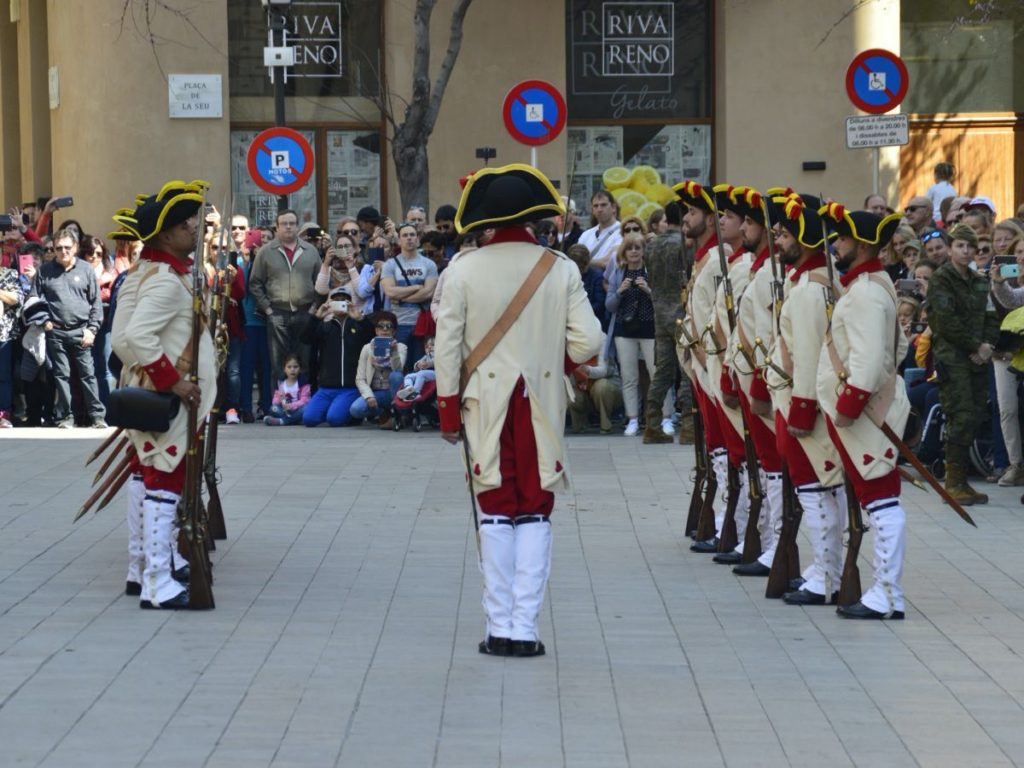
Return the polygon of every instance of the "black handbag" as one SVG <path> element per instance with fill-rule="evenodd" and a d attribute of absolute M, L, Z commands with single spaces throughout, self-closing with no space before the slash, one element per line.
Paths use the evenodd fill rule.
<path fill-rule="evenodd" d="M 114 390 L 109 395 L 106 414 L 107 423 L 112 426 L 148 432 L 161 433 L 168 431 L 171 423 L 178 414 L 181 404 L 180 398 L 176 394 L 154 391 L 138 387 L 126 387 Z"/>

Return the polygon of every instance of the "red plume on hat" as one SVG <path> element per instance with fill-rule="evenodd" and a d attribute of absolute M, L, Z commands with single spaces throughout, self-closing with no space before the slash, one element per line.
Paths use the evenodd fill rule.
<path fill-rule="evenodd" d="M 472 171 L 464 176 L 460 177 L 459 181 L 460 189 L 464 189 L 469 181 L 477 171 Z"/>

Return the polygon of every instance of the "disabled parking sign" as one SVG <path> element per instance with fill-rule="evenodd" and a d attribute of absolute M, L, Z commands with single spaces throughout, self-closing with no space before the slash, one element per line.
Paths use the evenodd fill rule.
<path fill-rule="evenodd" d="M 503 104 L 502 116 L 507 129 L 513 138 L 521 143 L 533 146 L 543 145 L 555 139 L 561 132 L 566 122 L 567 112 L 564 99 L 559 91 L 552 85 L 546 82 L 537 80 L 530 80 L 519 83 L 509 91 Z"/>
<path fill-rule="evenodd" d="M 888 50 L 880 49 L 871 49 L 862 52 L 855 57 L 848 68 L 846 75 L 846 89 L 851 102 L 858 108 L 871 114 L 882 114 L 888 112 L 898 106 L 906 95 L 909 83 L 907 68 L 901 58 Z"/>
<path fill-rule="evenodd" d="M 275 127 L 263 131 L 256 136 L 250 145 L 247 157 L 247 165 L 251 177 L 258 186 L 269 193 L 279 196 L 291 194 L 305 185 L 310 179 L 314 169 L 313 149 L 303 135 L 289 128 L 283 127 Z"/>

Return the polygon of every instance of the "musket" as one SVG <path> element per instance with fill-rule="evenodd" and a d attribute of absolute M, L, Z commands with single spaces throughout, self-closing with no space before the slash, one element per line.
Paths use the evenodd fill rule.
<path fill-rule="evenodd" d="M 463 445 L 464 458 L 465 458 L 469 492 L 471 504 L 471 518 L 473 523 L 477 547 L 478 561 L 482 563 L 482 550 L 479 526 L 479 519 L 473 483 L 473 476 L 468 439 L 465 432 L 464 423 L 460 428 L 460 434 Z"/>
<path fill-rule="evenodd" d="M 775 247 L 774 237 L 768 203 L 765 197 L 760 196 L 761 206 L 765 222 L 772 279 L 773 311 L 775 339 L 781 338 L 781 311 L 784 300 L 784 269 L 778 257 Z M 761 337 L 756 337 L 754 341 L 754 348 L 761 351 L 764 359 L 764 366 L 772 369 L 787 386 L 792 382 L 788 374 L 773 361 L 770 349 Z"/>
<path fill-rule="evenodd" d="M 126 466 L 120 474 L 115 475 L 107 493 L 102 500 L 96 510 L 98 512 L 107 506 L 114 498 L 132 474 L 133 470 L 130 466 Z"/>
<path fill-rule="evenodd" d="M 802 516 L 802 509 L 797 501 L 785 458 L 782 459 L 782 527 L 767 582 L 765 596 L 770 599 L 777 599 L 782 597 L 784 593 L 790 591 L 790 582 L 800 575 L 799 558 L 799 549 L 796 538 Z"/>
<path fill-rule="evenodd" d="M 110 465 L 118 456 L 124 447 L 128 442 L 129 438 L 125 435 L 106 458 L 94 477 L 92 484 L 94 487 L 106 472 Z"/>
<path fill-rule="evenodd" d="M 694 428 L 695 458 L 695 475 L 685 528 L 685 535 L 691 538 L 695 538 L 706 488 L 709 469 L 707 460 L 703 421 L 698 408 L 694 403 L 691 412 Z"/>
<path fill-rule="evenodd" d="M 826 344 L 830 337 L 831 331 L 831 322 L 836 301 L 835 290 L 835 279 L 833 259 L 829 249 L 829 231 L 827 222 L 828 216 L 819 216 L 821 221 L 823 240 L 822 247 L 825 258 L 828 281 L 828 285 L 826 289 L 826 316 L 827 320 L 826 337 Z M 819 199 L 823 205 L 825 200 L 823 195 L 819 195 Z"/>
<path fill-rule="evenodd" d="M 113 442 L 123 433 L 124 429 L 123 427 L 118 427 L 112 434 L 108 436 L 94 452 L 90 455 L 85 464 L 86 467 L 106 451 Z M 120 450 L 120 446 L 115 450 Z"/>
<path fill-rule="evenodd" d="M 218 366 L 217 391 L 213 407 L 208 417 L 206 443 L 203 465 L 203 473 L 207 490 L 207 502 L 206 506 L 209 541 L 223 540 L 227 538 L 225 521 L 218 486 L 216 461 L 219 420 L 226 389 L 226 369 L 229 346 L 226 323 L 226 312 L 229 304 L 230 288 L 226 283 L 228 233 L 230 224 L 230 217 L 226 227 L 223 218 L 220 234 L 220 246 L 211 293 L 210 310 L 210 325 Z M 228 212 L 228 203 L 226 198 L 223 211 Z M 233 218 L 233 198 L 231 204 L 231 218 Z"/>
<path fill-rule="evenodd" d="M 576 170 L 576 153 L 574 152 L 573 162 L 568 179 L 568 187 L 566 191 L 566 198 L 568 202 L 572 199 L 572 191 L 574 183 Z M 562 225 L 558 245 L 559 249 L 564 250 L 564 242 L 566 234 L 568 215 L 568 204 L 566 214 L 562 220 Z"/>
<path fill-rule="evenodd" d="M 706 478 L 704 495 L 702 500 L 697 522 L 695 538 L 698 542 L 710 540 L 714 538 L 716 534 L 715 516 L 713 504 L 718 492 L 718 486 L 717 477 L 709 464 L 706 470 Z"/>
<path fill-rule="evenodd" d="M 116 467 L 107 478 L 82 505 L 74 517 L 72 522 L 76 522 L 98 501 L 106 494 L 109 488 L 108 482 L 112 479 L 116 479 L 127 472 L 133 458 L 132 452 L 128 452 L 122 458 Z"/>
<path fill-rule="evenodd" d="M 198 610 L 215 608 L 206 541 L 206 534 L 201 495 L 203 448 L 202 429 L 200 431 L 198 411 L 201 403 L 193 400 L 187 403 L 187 446 L 185 458 L 185 483 L 178 510 L 182 538 L 186 549 L 185 556 L 190 565 L 189 608 Z M 195 248 L 192 264 L 192 323 L 190 367 L 188 373 L 189 381 L 198 385 L 199 378 L 198 371 L 201 335 L 204 331 L 203 289 L 205 280 L 203 241 L 204 228 L 201 222 L 197 229 Z M 200 212 L 205 211 L 205 188 Z"/>
<path fill-rule="evenodd" d="M 841 578 L 838 599 L 838 606 L 851 606 L 861 600 L 862 593 L 859 568 L 857 562 L 865 529 L 859 504 L 856 497 L 852 483 L 848 476 L 844 480 L 845 484 L 847 507 L 849 536 L 846 557 Z"/>
<path fill-rule="evenodd" d="M 909 461 L 924 479 L 961 518 L 973 526 L 977 527 L 970 515 L 963 508 L 946 490 L 907 445 L 899 438 L 888 424 L 883 421 L 879 426 L 883 433 L 899 451 L 901 455 Z"/>
<path fill-rule="evenodd" d="M 764 500 L 764 492 L 761 486 L 759 466 L 754 445 L 749 430 L 745 429 L 745 457 L 748 473 L 748 488 L 750 500 L 750 505 L 744 540 L 741 563 L 748 564 L 758 559 L 762 554 L 760 534 L 758 528 Z"/>

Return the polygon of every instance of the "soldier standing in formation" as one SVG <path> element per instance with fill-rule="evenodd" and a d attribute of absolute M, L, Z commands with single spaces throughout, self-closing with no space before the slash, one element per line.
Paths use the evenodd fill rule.
<path fill-rule="evenodd" d="M 172 181 L 165 185 L 157 194 L 143 199 L 133 213 L 114 216 L 122 228 L 146 244 L 121 286 L 112 331 L 112 348 L 123 364 L 120 385 L 174 393 L 186 404 L 198 404 L 198 421 L 202 423 L 213 404 L 216 393 L 216 363 L 211 335 L 201 333 L 198 359 L 199 383 L 193 383 L 186 378 L 190 367 L 193 304 L 189 256 L 195 251 L 200 208 L 204 199 L 205 182 Z M 144 489 L 142 504 L 142 539 L 141 608 L 186 609 L 189 603 L 188 588 L 173 577 L 182 568 L 176 561 L 174 533 L 177 507 L 184 486 L 188 407 L 182 407 L 166 432 L 126 431 L 138 457 Z"/>

